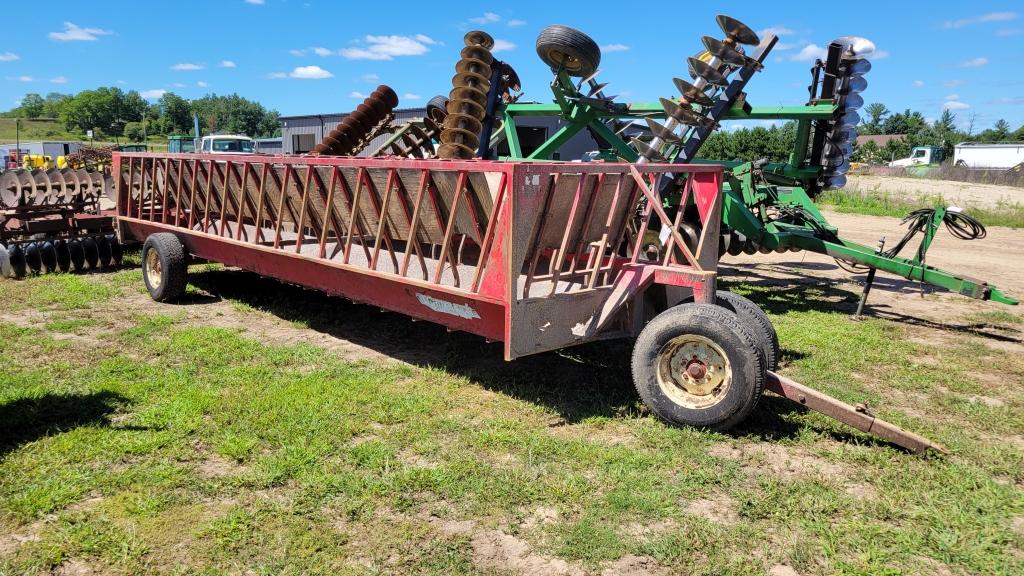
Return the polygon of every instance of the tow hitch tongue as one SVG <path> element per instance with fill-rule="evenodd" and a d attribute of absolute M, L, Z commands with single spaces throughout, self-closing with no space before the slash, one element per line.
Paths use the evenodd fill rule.
<path fill-rule="evenodd" d="M 766 380 L 766 389 L 853 427 L 916 453 L 924 453 L 930 449 L 943 454 L 949 454 L 949 450 L 943 446 L 876 417 L 864 406 L 854 407 L 824 393 L 769 371 Z"/>

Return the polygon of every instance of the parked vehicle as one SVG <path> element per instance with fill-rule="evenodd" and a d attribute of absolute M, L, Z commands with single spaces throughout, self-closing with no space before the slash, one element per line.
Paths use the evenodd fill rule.
<path fill-rule="evenodd" d="M 241 135 L 211 135 L 202 137 L 200 149 L 202 153 L 215 154 L 254 154 L 255 144 L 254 139 Z"/>
<path fill-rule="evenodd" d="M 906 167 L 924 165 L 936 165 L 941 163 L 944 159 L 944 151 L 941 147 L 935 146 L 917 146 L 912 149 L 909 157 L 893 161 L 889 163 L 889 167 Z"/>
<path fill-rule="evenodd" d="M 956 145 L 954 149 L 954 165 L 975 169 L 1009 169 L 1024 163 L 1024 142 L 1019 143 L 961 143 Z"/>

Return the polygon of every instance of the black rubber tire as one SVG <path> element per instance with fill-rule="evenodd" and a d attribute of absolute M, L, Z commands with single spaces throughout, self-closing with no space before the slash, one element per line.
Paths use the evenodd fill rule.
<path fill-rule="evenodd" d="M 8 257 L 12 272 L 14 278 L 21 278 L 25 276 L 27 272 L 27 264 L 25 258 L 24 249 L 21 245 L 15 244 L 8 247 Z"/>
<path fill-rule="evenodd" d="M 743 296 L 728 291 L 720 290 L 716 292 L 716 304 L 730 310 L 746 323 L 757 339 L 765 358 L 766 370 L 776 371 L 781 354 L 778 335 L 769 317 L 758 305 Z"/>
<path fill-rule="evenodd" d="M 52 241 L 45 241 L 37 243 L 39 250 L 41 262 L 46 273 L 53 273 L 57 271 L 57 253 L 54 245 Z"/>
<path fill-rule="evenodd" d="M 721 307 L 707 304 L 687 303 L 672 307 L 655 317 L 641 332 L 635 344 L 632 357 L 632 372 L 635 386 L 644 403 L 660 418 L 671 424 L 724 430 L 734 426 L 746 418 L 756 405 L 764 388 L 765 378 L 765 359 L 753 333 L 735 314 Z M 732 381 L 721 400 L 709 406 L 696 408 L 680 405 L 664 392 L 658 382 L 658 355 L 672 339 L 685 334 L 701 336 L 720 346 L 732 369 Z"/>
<path fill-rule="evenodd" d="M 23 246 L 26 264 L 28 268 L 32 272 L 37 274 L 41 272 L 42 264 L 40 253 L 40 248 L 39 243 L 33 242 L 29 242 Z"/>
<path fill-rule="evenodd" d="M 85 253 L 80 240 L 75 239 L 68 242 L 68 248 L 72 269 L 76 272 L 80 272 L 85 270 Z"/>
<path fill-rule="evenodd" d="M 122 246 L 116 235 L 112 234 L 107 235 L 107 239 L 111 249 L 111 261 L 114 266 L 118 266 L 121 264 L 123 256 L 123 251 Z"/>
<path fill-rule="evenodd" d="M 60 272 L 69 272 L 71 268 L 71 257 L 67 241 L 62 239 L 55 241 L 54 245 L 56 253 L 56 260 L 57 266 Z"/>
<path fill-rule="evenodd" d="M 187 280 L 187 257 L 183 246 L 177 237 L 171 233 L 157 233 L 149 236 L 144 243 L 141 255 L 144 283 L 152 298 L 158 302 L 167 302 L 175 300 L 184 293 Z M 157 286 L 151 281 L 147 260 L 151 251 L 155 251 L 160 264 L 160 280 Z"/>
<path fill-rule="evenodd" d="M 601 51 L 596 42 L 586 34 L 576 29 L 562 25 L 551 25 L 541 31 L 536 40 L 536 50 L 539 57 L 555 71 L 563 67 L 569 76 L 580 77 L 589 77 L 598 69 L 601 59 Z"/>
<path fill-rule="evenodd" d="M 716 295 L 716 305 L 724 308 L 734 313 L 740 318 L 755 337 L 765 359 L 766 370 L 776 371 L 781 355 L 778 336 L 770 319 L 757 304 L 742 296 L 725 290 L 717 290 Z M 692 297 L 682 301 L 686 303 L 694 302 Z"/>
<path fill-rule="evenodd" d="M 99 259 L 99 254 L 97 245 L 95 239 L 91 237 L 86 237 L 79 240 L 84 254 L 84 259 L 88 269 L 92 270 L 97 268 Z"/>
<path fill-rule="evenodd" d="M 440 94 L 431 98 L 426 105 L 426 115 L 440 125 L 440 124 L 447 115 L 447 106 L 449 98 Z"/>
<path fill-rule="evenodd" d="M 111 247 L 106 236 L 98 236 L 96 239 L 98 254 L 98 260 L 100 265 L 105 268 L 111 265 L 112 258 Z"/>

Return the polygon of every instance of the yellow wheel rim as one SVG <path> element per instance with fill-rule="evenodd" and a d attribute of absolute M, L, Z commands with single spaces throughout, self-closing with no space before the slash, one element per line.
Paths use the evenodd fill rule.
<path fill-rule="evenodd" d="M 699 335 L 685 334 L 674 338 L 664 345 L 657 355 L 657 380 L 662 392 L 678 405 L 693 409 L 698 409 L 713 406 L 722 400 L 728 392 L 732 379 L 731 365 L 723 349 L 710 339 Z"/>

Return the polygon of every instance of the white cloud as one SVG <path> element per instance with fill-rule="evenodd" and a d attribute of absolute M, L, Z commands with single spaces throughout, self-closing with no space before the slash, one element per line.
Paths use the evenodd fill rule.
<path fill-rule="evenodd" d="M 333 77 L 333 74 L 326 70 L 316 65 L 312 65 L 310 66 L 304 66 L 296 67 L 289 75 L 289 77 L 299 79 L 324 79 Z"/>
<path fill-rule="evenodd" d="M 978 67 L 983 66 L 988 63 L 988 59 L 985 57 L 978 57 L 965 61 L 959 64 L 959 67 L 966 68 Z"/>
<path fill-rule="evenodd" d="M 377 74 L 373 73 L 369 73 L 361 75 L 361 80 L 368 82 L 376 82 L 380 80 L 380 78 Z"/>
<path fill-rule="evenodd" d="M 204 65 L 200 64 L 190 63 L 177 63 L 169 68 L 176 71 L 195 71 L 204 69 Z"/>
<path fill-rule="evenodd" d="M 759 31 L 758 35 L 762 37 L 769 34 L 773 34 L 777 36 L 782 36 L 795 34 L 793 30 L 784 26 L 772 26 Z"/>
<path fill-rule="evenodd" d="M 64 32 L 50 32 L 48 36 L 53 40 L 62 41 L 96 41 L 98 36 L 109 35 L 113 33 L 112 31 L 95 28 L 82 28 L 70 22 L 64 22 Z"/>
<path fill-rule="evenodd" d="M 1015 12 L 993 12 L 974 17 L 946 21 L 944 27 L 948 29 L 955 29 L 970 25 L 991 22 L 999 22 L 1015 20 L 1018 16 Z"/>
<path fill-rule="evenodd" d="M 925 86 L 925 82 L 921 80 L 915 80 L 912 82 L 912 86 L 916 88 L 924 87 Z"/>
<path fill-rule="evenodd" d="M 55 84 L 64 84 L 68 83 L 68 79 L 64 76 L 57 76 L 52 78 L 51 79 L 50 77 L 49 82 Z"/>
<path fill-rule="evenodd" d="M 367 98 L 368 95 L 365 94 L 358 91 L 352 91 L 349 95 L 350 98 L 359 99 L 363 99 Z"/>
<path fill-rule="evenodd" d="M 269 79 L 283 79 L 288 77 L 288 74 L 284 72 L 271 72 L 273 73 L 268 73 L 266 77 Z"/>
<path fill-rule="evenodd" d="M 13 61 L 19 60 L 20 58 L 17 54 L 10 52 L 4 52 L 0 54 L 0 62 L 4 62 Z"/>
<path fill-rule="evenodd" d="M 520 27 L 525 25 L 528 23 L 524 20 L 518 19 L 512 19 L 507 21 L 507 25 L 510 27 Z"/>
<path fill-rule="evenodd" d="M 601 46 L 600 49 L 603 53 L 617 52 L 626 51 L 631 48 L 627 45 L 619 43 L 613 43 Z"/>
<path fill-rule="evenodd" d="M 26 75 L 20 75 L 22 76 L 11 77 L 7 77 L 6 79 L 15 81 L 24 82 L 33 82 L 34 78 L 30 76 Z"/>
<path fill-rule="evenodd" d="M 995 36 L 1000 37 L 1010 37 L 1020 35 L 1023 31 L 1020 29 L 1003 29 L 995 32 Z"/>
<path fill-rule="evenodd" d="M 888 58 L 891 55 L 890 52 L 883 50 L 876 50 L 871 56 L 871 60 L 879 60 Z"/>
<path fill-rule="evenodd" d="M 178 82 L 174 82 L 176 83 L 172 83 L 171 86 L 177 88 L 184 88 L 186 85 L 184 83 Z"/>
<path fill-rule="evenodd" d="M 812 61 L 816 59 L 824 59 L 826 55 L 826 49 L 812 43 L 805 46 L 798 52 L 788 58 L 793 61 Z"/>
<path fill-rule="evenodd" d="M 208 86 L 207 82 L 203 81 L 197 81 L 197 84 L 196 82 L 197 87 L 204 88 L 208 87 Z"/>
<path fill-rule="evenodd" d="M 244 0 L 246 4 L 255 5 L 264 5 L 265 1 L 266 0 Z"/>
<path fill-rule="evenodd" d="M 954 100 L 952 101 L 948 101 L 943 104 L 942 108 L 950 110 L 962 110 L 969 109 L 970 105 L 960 101 Z"/>
<path fill-rule="evenodd" d="M 1007 105 L 1020 105 L 1024 104 L 1024 97 L 1008 97 L 1004 96 L 995 99 L 990 102 L 994 104 Z"/>
<path fill-rule="evenodd" d="M 151 90 L 140 91 L 140 96 L 147 100 L 152 99 L 159 99 L 167 93 L 167 90 L 161 89 L 151 89 Z"/>
<path fill-rule="evenodd" d="M 960 99 L 959 95 L 957 94 L 950 94 L 945 97 L 945 100 L 950 101 L 956 101 Z"/>
<path fill-rule="evenodd" d="M 226 68 L 234 68 L 236 67 L 236 63 L 234 61 L 228 60 L 222 60 L 220 64 L 221 67 Z"/>
<path fill-rule="evenodd" d="M 501 20 L 501 18 L 499 15 L 492 12 L 487 12 L 482 16 L 469 18 L 469 22 L 481 25 L 497 22 Z"/>
<path fill-rule="evenodd" d="M 413 37 L 394 35 L 368 35 L 364 37 L 365 47 L 347 48 L 340 50 L 340 54 L 347 59 L 356 60 L 391 60 L 395 57 L 402 56 L 416 56 L 424 54 L 429 51 L 428 45 L 437 44 L 432 38 L 422 34 L 418 34 Z"/>
<path fill-rule="evenodd" d="M 312 52 L 319 56 L 324 57 L 329 56 L 334 53 L 332 50 L 322 47 L 311 47 Z"/>
<path fill-rule="evenodd" d="M 954 79 L 952 80 L 947 80 L 942 83 L 944 87 L 955 87 L 960 85 L 964 83 L 964 80 Z"/>
<path fill-rule="evenodd" d="M 306 50 L 294 49 L 292 49 L 288 51 L 290 55 L 298 57 L 304 56 L 306 54 Z"/>
<path fill-rule="evenodd" d="M 492 53 L 495 53 L 514 50 L 516 48 L 516 44 L 504 39 L 494 39 L 494 45 L 491 50 Z"/>
<path fill-rule="evenodd" d="M 419 95 L 412 93 L 404 93 L 401 98 L 404 100 L 420 100 L 422 97 Z"/>

